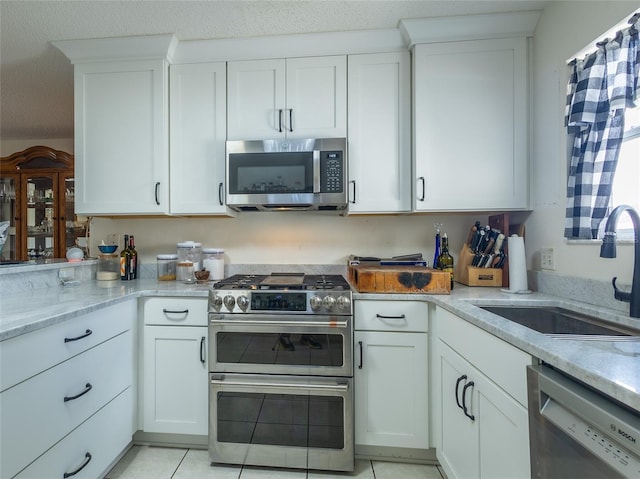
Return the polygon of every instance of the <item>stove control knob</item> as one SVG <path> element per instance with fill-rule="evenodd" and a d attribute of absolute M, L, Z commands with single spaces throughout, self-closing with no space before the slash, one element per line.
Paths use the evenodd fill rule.
<path fill-rule="evenodd" d="M 244 295 L 240 295 L 237 299 L 237 305 L 239 306 L 242 311 L 246 311 L 249 305 L 249 301 L 247 297 Z"/>
<path fill-rule="evenodd" d="M 348 310 L 350 306 L 350 301 L 348 297 L 346 296 L 340 296 L 337 300 L 337 306 L 339 310 Z"/>
<path fill-rule="evenodd" d="M 332 310 L 334 306 L 336 301 L 334 297 L 329 295 L 328 295 L 326 296 L 325 296 L 322 302 L 323 306 L 328 310 Z"/>
<path fill-rule="evenodd" d="M 316 295 L 314 295 L 309 300 L 311 308 L 313 311 L 317 311 L 322 305 L 322 301 L 320 297 Z"/>
<path fill-rule="evenodd" d="M 221 306 L 222 308 L 223 301 L 222 297 L 218 296 L 220 295 L 216 295 L 212 298 L 211 302 L 213 306 L 216 310 L 220 310 Z"/>
<path fill-rule="evenodd" d="M 229 295 L 225 296 L 223 301 L 225 306 L 229 311 L 233 310 L 233 309 L 235 305 L 235 299 L 232 295 Z"/>

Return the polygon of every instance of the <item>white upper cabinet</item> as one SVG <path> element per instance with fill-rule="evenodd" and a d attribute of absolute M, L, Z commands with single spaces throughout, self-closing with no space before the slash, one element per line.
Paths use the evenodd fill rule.
<path fill-rule="evenodd" d="M 526 38 L 510 38 L 424 44 L 414 46 L 414 111 L 415 211 L 461 211 L 526 209 L 528 205 L 528 174 L 527 53 Z"/>
<path fill-rule="evenodd" d="M 407 212 L 411 210 L 411 99 L 410 52 L 394 52 L 374 54 L 350 55 L 348 59 L 348 107 L 349 153 L 349 212 L 354 213 L 388 213 Z"/>
<path fill-rule="evenodd" d="M 171 65 L 170 70 L 170 213 L 175 214 L 227 214 L 224 179 L 225 175 L 226 105 L 226 62 Z"/>
<path fill-rule="evenodd" d="M 75 64 L 75 145 L 76 213 L 88 215 L 109 214 L 164 214 L 169 212 L 168 123 L 168 63 L 164 60 L 142 60 Z"/>
<path fill-rule="evenodd" d="M 227 135 L 229 140 L 247 140 L 285 138 L 303 138 L 346 137 L 346 55 L 320 57 L 237 61 L 228 62 L 228 84 Z"/>

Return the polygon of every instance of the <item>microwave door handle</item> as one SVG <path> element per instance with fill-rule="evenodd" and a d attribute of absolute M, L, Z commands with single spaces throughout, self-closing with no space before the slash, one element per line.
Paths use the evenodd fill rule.
<path fill-rule="evenodd" d="M 313 193 L 321 193 L 320 186 L 320 150 L 313 150 Z"/>

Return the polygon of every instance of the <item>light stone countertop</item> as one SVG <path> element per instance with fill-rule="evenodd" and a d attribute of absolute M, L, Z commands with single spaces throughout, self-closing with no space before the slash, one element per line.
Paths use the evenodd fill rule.
<path fill-rule="evenodd" d="M 514 295 L 502 292 L 497 288 L 471 288 L 456 284 L 451 295 L 403 294 L 372 294 L 354 293 L 354 299 L 383 300 L 418 300 L 438 305 L 477 326 L 596 388 L 640 412 L 640 340 L 623 342 L 563 340 L 551 338 L 481 309 L 477 305 L 517 304 L 522 305 L 551 305 L 564 307 L 640 329 L 640 321 L 615 311 L 536 292 L 526 295 Z M 0 295 L 0 341 L 43 328 L 122 301 L 151 296 L 187 296 L 207 298 L 209 285 L 190 285 L 174 282 L 159 282 L 153 278 L 127 282 L 116 281 L 111 283 L 92 280 L 73 286 L 55 286 Z"/>

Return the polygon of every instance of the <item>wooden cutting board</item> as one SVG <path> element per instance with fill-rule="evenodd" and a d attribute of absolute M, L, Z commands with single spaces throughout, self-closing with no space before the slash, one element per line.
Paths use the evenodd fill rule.
<path fill-rule="evenodd" d="M 349 280 L 354 287 L 361 293 L 415 293 L 438 294 L 450 294 L 450 273 L 421 266 L 384 266 L 350 265 L 348 270 Z"/>

